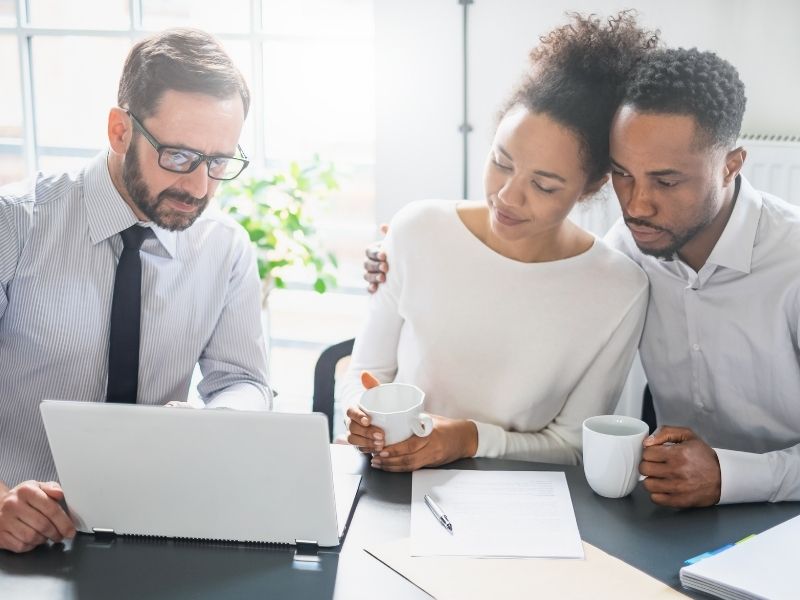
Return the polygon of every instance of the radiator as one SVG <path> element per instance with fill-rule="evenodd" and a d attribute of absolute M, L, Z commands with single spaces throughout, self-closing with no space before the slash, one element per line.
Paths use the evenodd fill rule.
<path fill-rule="evenodd" d="M 796 205 L 800 205 L 800 137 L 778 136 L 763 136 L 748 134 L 741 137 L 739 142 L 747 151 L 747 156 L 743 169 L 743 174 L 756 189 L 770 193 Z"/>

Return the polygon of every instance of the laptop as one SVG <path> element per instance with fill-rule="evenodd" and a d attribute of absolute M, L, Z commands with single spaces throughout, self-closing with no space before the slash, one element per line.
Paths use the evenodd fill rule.
<path fill-rule="evenodd" d="M 326 418 L 320 414 L 293 414 L 262 411 L 206 410 L 54 400 L 44 400 L 39 407 L 69 512 L 78 531 L 86 533 L 149 536 L 332 547 L 339 545 L 358 490 L 360 475 L 333 474 Z"/>

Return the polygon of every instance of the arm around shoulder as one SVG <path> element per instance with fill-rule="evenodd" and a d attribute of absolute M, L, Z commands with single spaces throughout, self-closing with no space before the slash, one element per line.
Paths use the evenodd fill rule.
<path fill-rule="evenodd" d="M 348 370 L 342 380 L 340 396 L 344 406 L 356 406 L 364 389 L 361 382 L 361 372 L 368 371 L 382 383 L 392 382 L 396 374 L 398 362 L 397 354 L 403 320 L 400 314 L 399 299 L 404 279 L 403 248 L 398 249 L 396 243 L 397 232 L 392 227 L 383 245 L 393 258 L 393 269 L 391 277 L 369 298 L 366 311 L 356 338 Z"/>

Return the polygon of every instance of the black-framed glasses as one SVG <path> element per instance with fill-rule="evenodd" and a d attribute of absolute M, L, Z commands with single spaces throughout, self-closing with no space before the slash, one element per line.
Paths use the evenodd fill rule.
<path fill-rule="evenodd" d="M 236 146 L 241 157 L 236 157 L 221 155 L 206 155 L 198 151 L 186 148 L 164 145 L 157 141 L 155 137 L 149 132 L 132 112 L 126 110 L 134 125 L 143 135 L 158 153 L 158 165 L 167 171 L 184 174 L 191 173 L 203 162 L 207 163 L 209 177 L 216 180 L 233 180 L 248 166 L 249 161 L 239 145 Z"/>

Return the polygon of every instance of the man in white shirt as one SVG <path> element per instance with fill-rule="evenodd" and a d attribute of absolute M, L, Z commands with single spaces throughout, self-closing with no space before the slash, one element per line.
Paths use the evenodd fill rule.
<path fill-rule="evenodd" d="M 661 428 L 646 440 L 640 471 L 648 477 L 643 483 L 655 503 L 674 507 L 707 506 L 719 503 L 800 500 L 800 276 L 800 210 L 772 196 L 755 190 L 740 174 L 747 152 L 736 146 L 746 102 L 743 85 L 734 67 L 712 53 L 681 49 L 651 51 L 632 77 L 611 129 L 612 180 L 624 215 L 605 239 L 633 259 L 648 273 L 651 294 L 640 349 Z M 385 254 L 372 248 L 364 267 L 371 291 L 385 279 L 388 271 Z"/>
<path fill-rule="evenodd" d="M 127 58 L 120 83 L 117 105 L 108 116 L 109 148 L 77 174 L 37 175 L 33 181 L 0 189 L 0 548 L 22 553 L 48 540 L 57 542 L 74 534 L 74 527 L 59 503 L 63 498 L 37 408 L 43 398 L 181 405 L 186 401 L 193 370 L 198 363 L 204 376 L 198 390 L 207 407 L 269 409 L 272 395 L 267 382 L 266 350 L 260 324 L 260 289 L 254 254 L 245 231 L 229 218 L 204 211 L 221 180 L 236 178 L 248 163 L 237 143 L 249 105 L 249 92 L 241 74 L 214 37 L 195 30 L 171 30 L 137 42 Z"/>
<path fill-rule="evenodd" d="M 798 338 L 800 304 L 800 210 L 772 196 L 757 191 L 739 174 L 747 152 L 736 144 L 745 107 L 744 87 L 734 67 L 713 53 L 671 48 L 650 53 L 632 76 L 611 130 L 612 181 L 624 215 L 606 239 L 633 259 L 646 271 L 652 287 L 640 352 L 661 428 L 646 440 L 640 469 L 653 502 L 680 507 L 739 502 L 800 500 L 800 372 Z"/>

